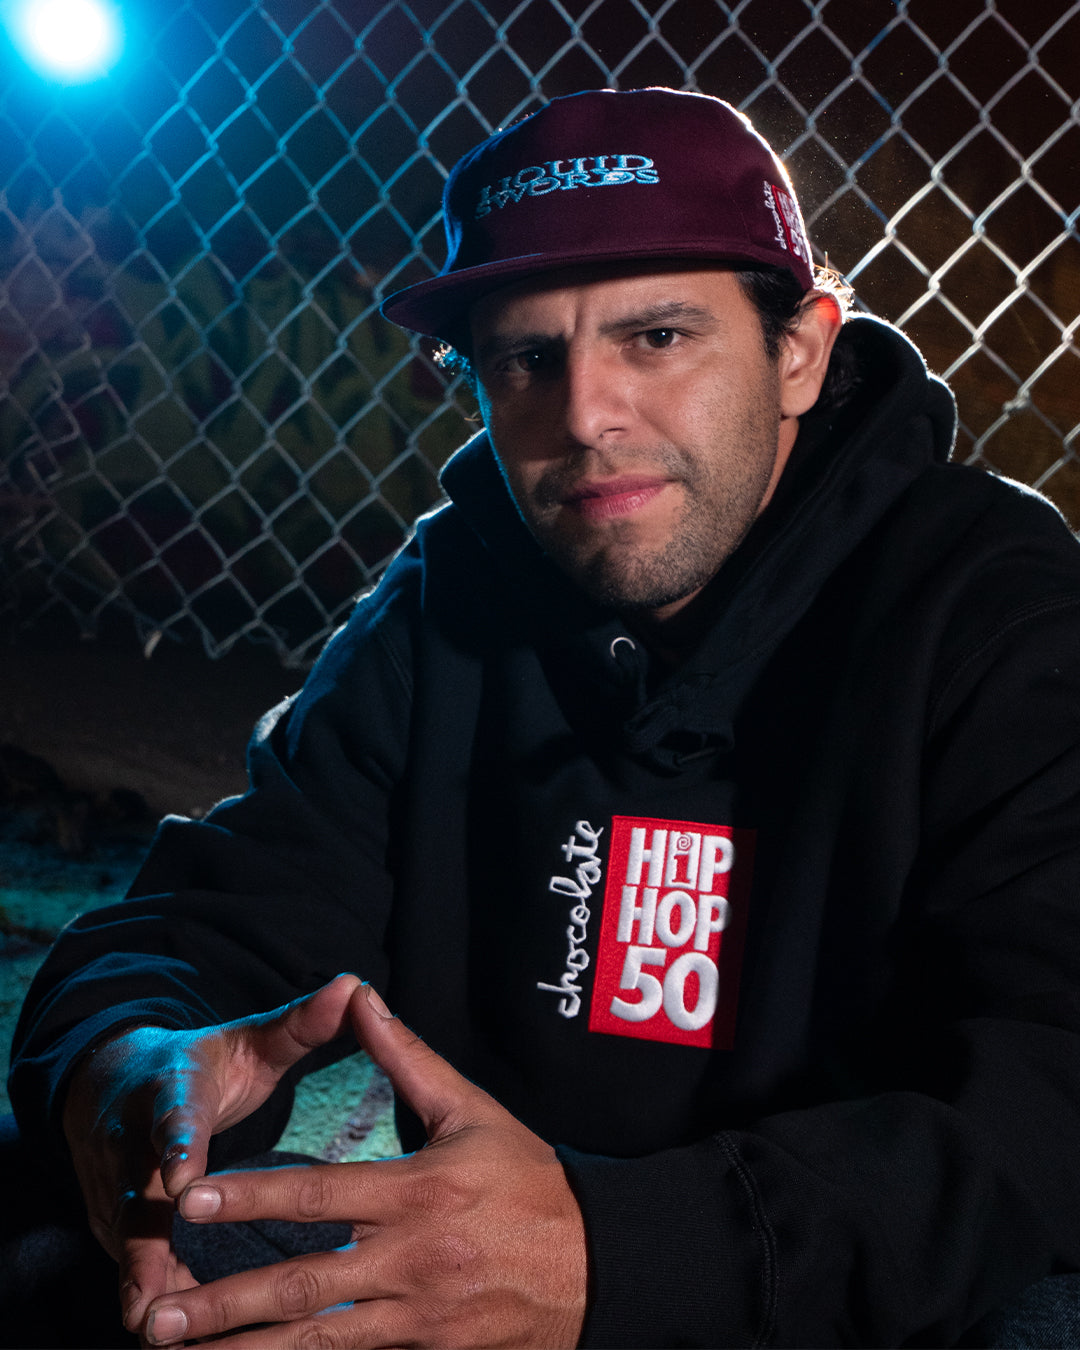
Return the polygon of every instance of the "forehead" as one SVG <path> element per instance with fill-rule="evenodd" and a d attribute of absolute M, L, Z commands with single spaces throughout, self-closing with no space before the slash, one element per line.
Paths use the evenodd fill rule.
<path fill-rule="evenodd" d="M 750 306 L 732 268 L 722 264 L 626 263 L 560 269 L 504 287 L 481 298 L 472 307 L 469 319 L 474 340 L 524 321 L 550 323 L 561 329 L 564 315 L 594 313 L 599 321 L 612 322 L 624 317 L 629 321 L 660 303 L 677 302 L 717 314 Z"/>

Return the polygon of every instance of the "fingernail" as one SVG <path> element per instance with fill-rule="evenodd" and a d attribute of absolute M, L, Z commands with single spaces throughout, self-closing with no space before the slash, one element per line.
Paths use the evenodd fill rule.
<path fill-rule="evenodd" d="M 142 1304 L 142 1297 L 140 1288 L 135 1282 L 129 1281 L 122 1286 L 120 1293 L 122 1320 L 126 1330 L 136 1333 L 141 1322 Z"/>
<path fill-rule="evenodd" d="M 169 1344 L 180 1340 L 184 1337 L 188 1324 L 186 1316 L 179 1308 L 167 1306 L 156 1310 L 151 1314 L 147 1324 L 146 1333 L 147 1339 L 156 1344 Z"/>
<path fill-rule="evenodd" d="M 183 1218 L 190 1220 L 198 1220 L 212 1217 L 221 1207 L 222 1199 L 220 1192 L 211 1187 L 203 1185 L 195 1185 L 184 1192 L 180 1200 L 180 1211 Z"/>
<path fill-rule="evenodd" d="M 365 986 L 367 1000 L 374 1011 L 381 1017 L 385 1019 L 392 1020 L 393 1016 L 380 996 L 370 983 Z"/>

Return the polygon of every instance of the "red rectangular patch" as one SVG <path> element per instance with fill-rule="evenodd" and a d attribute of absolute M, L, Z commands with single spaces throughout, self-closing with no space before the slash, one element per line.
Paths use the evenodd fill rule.
<path fill-rule="evenodd" d="M 732 1047 L 754 846 L 754 831 L 706 824 L 646 818 L 614 817 L 589 1023 L 589 1030 L 690 1046 L 728 1049 Z"/>

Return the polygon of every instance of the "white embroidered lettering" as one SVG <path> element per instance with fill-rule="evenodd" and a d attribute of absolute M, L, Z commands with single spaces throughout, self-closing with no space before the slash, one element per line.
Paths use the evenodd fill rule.
<path fill-rule="evenodd" d="M 581 1004 L 580 995 L 582 987 L 574 982 L 571 971 L 567 969 L 560 978 L 560 983 L 556 985 L 540 982 L 536 985 L 538 989 L 554 992 L 564 996 L 559 999 L 558 1010 L 561 1015 L 567 1018 L 572 1018 L 578 1015 Z"/>
<path fill-rule="evenodd" d="M 626 877 L 627 883 L 636 884 L 640 883 L 643 863 L 649 862 L 649 886 L 659 886 L 662 881 L 662 875 L 668 831 L 663 829 L 653 830 L 651 847 L 645 848 L 645 829 L 636 826 L 631 832 L 629 856 Z"/>
<path fill-rule="evenodd" d="M 643 965 L 663 966 L 667 956 L 666 950 L 634 945 L 627 948 L 620 985 L 621 989 L 638 992 L 642 997 L 637 1001 L 630 1001 L 617 996 L 612 1001 L 610 1011 L 613 1015 L 626 1021 L 635 1022 L 647 1021 L 659 1011 L 663 1003 L 663 987 L 660 979 L 642 970 Z"/>
<path fill-rule="evenodd" d="M 773 194 L 777 202 L 792 252 L 803 258 L 808 265 L 811 263 L 810 249 L 795 201 L 787 192 L 774 188 Z"/>
<path fill-rule="evenodd" d="M 686 891 L 674 890 L 664 895 L 657 909 L 656 932 L 662 942 L 669 947 L 681 947 L 687 942 L 697 923 L 697 906 L 693 899 Z M 673 926 L 673 920 L 677 912 L 678 918 Z"/>
<path fill-rule="evenodd" d="M 709 957 L 700 952 L 687 952 L 677 958 L 666 973 L 663 988 L 663 1004 L 665 1013 L 675 1026 L 686 1031 L 697 1031 L 710 1022 L 715 1012 L 719 982 L 717 967 Z M 687 992 L 691 977 L 696 977 L 697 996 L 693 1007 L 688 1006 Z"/>
<path fill-rule="evenodd" d="M 668 886 L 675 885 L 694 885 L 697 874 L 701 845 L 701 835 L 697 833 L 673 835 L 664 873 L 664 884 Z"/>
<path fill-rule="evenodd" d="M 702 842 L 700 871 L 698 875 L 697 888 L 700 892 L 707 893 L 712 892 L 716 876 L 730 872 L 734 858 L 734 847 L 730 838 L 725 836 L 707 835 Z"/>
<path fill-rule="evenodd" d="M 587 898 L 591 892 L 589 886 L 574 878 L 553 876 L 549 883 L 549 889 L 554 892 L 570 896 L 574 898 Z"/>
<path fill-rule="evenodd" d="M 705 894 L 699 894 L 697 920 L 695 927 L 694 948 L 699 951 L 707 951 L 711 944 L 711 934 L 720 933 L 726 928 L 730 909 L 729 903 L 724 897 Z"/>
<path fill-rule="evenodd" d="M 773 240 L 786 250 L 788 246 L 779 211 L 774 196 L 773 187 L 766 181 L 764 187 L 765 204 L 773 218 L 776 233 Z"/>
<path fill-rule="evenodd" d="M 602 869 L 597 853 L 598 841 L 604 829 L 594 830 L 587 821 L 577 821 L 574 832 L 560 849 L 569 864 L 576 862 L 573 876 L 557 875 L 550 878 L 549 889 L 555 893 L 573 897 L 579 902 L 570 910 L 570 922 L 565 931 L 568 941 L 566 967 L 557 984 L 537 982 L 538 989 L 561 994 L 558 1006 L 559 1014 L 568 1019 L 577 1016 L 580 1010 L 581 985 L 575 981 L 590 964 L 590 957 L 585 949 L 591 912 L 585 901 L 591 897 L 593 888 L 601 881 Z"/>
<path fill-rule="evenodd" d="M 639 923 L 638 942 L 644 945 L 651 945 L 653 938 L 658 890 L 654 887 L 646 887 L 642 889 L 642 903 L 637 905 L 638 886 L 626 884 L 623 888 L 618 931 L 618 942 L 631 942 L 633 938 L 633 923 Z"/>
<path fill-rule="evenodd" d="M 560 850 L 569 863 L 575 858 L 595 858 L 596 849 L 601 831 L 593 831 L 586 821 L 578 821 L 575 827 L 576 833 L 581 835 L 585 842 L 581 843 L 572 835 L 566 844 L 562 845 Z"/>
<path fill-rule="evenodd" d="M 739 972 L 746 929 L 747 901 L 754 841 L 753 831 L 714 825 L 636 817 L 614 817 L 607 855 L 607 877 L 591 978 L 590 1031 L 698 1047 L 732 1048 Z"/>

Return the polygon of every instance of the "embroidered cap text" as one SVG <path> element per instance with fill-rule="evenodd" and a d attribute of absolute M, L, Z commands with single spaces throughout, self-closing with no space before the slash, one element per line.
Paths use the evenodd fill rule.
<path fill-rule="evenodd" d="M 524 196 L 537 197 L 561 190 L 619 185 L 631 183 L 654 184 L 659 183 L 659 174 L 651 158 L 633 154 L 616 154 L 579 157 L 524 167 L 514 175 L 505 177 L 481 190 L 475 213 L 477 219 L 489 214 L 493 208 L 503 208 L 512 202 L 519 202 Z"/>

